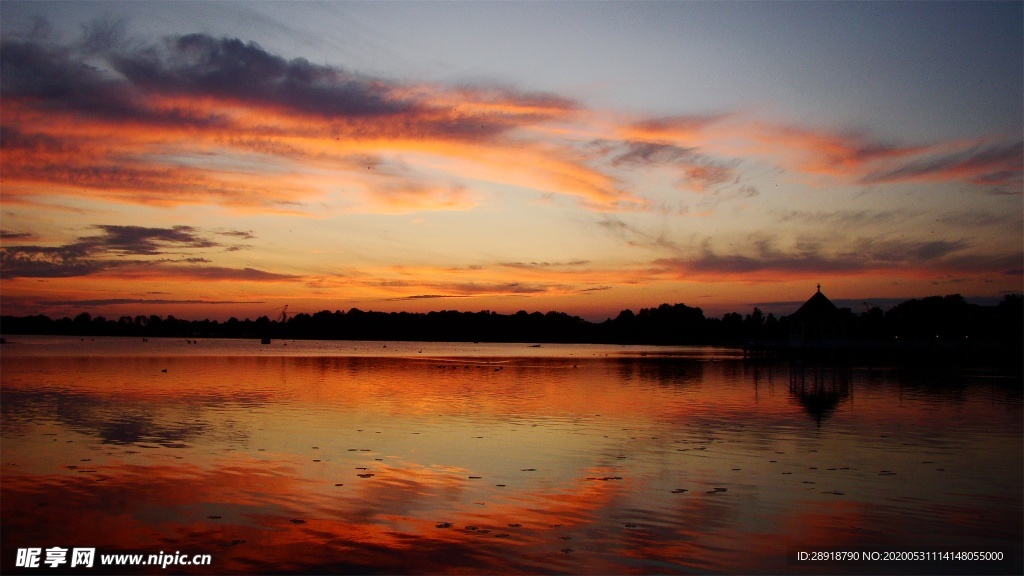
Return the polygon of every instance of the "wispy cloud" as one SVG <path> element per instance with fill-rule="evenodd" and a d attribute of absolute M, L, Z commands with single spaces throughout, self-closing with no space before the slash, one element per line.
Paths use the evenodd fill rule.
<path fill-rule="evenodd" d="M 152 264 L 141 266 L 119 268 L 117 272 L 118 277 L 133 278 L 150 278 L 168 280 L 176 279 L 181 280 L 232 281 L 257 282 L 286 282 L 303 280 L 303 276 L 270 272 L 249 267 L 239 268 L 216 266 L 197 266 L 159 265 Z"/>
<path fill-rule="evenodd" d="M 642 119 L 634 122 L 624 123 L 619 130 L 624 140 L 655 142 L 672 142 L 683 146 L 704 141 L 709 131 L 727 122 L 733 118 L 734 114 L 694 114 Z"/>
<path fill-rule="evenodd" d="M 365 190 L 387 211 L 464 208 L 467 204 L 460 172 L 432 176 L 423 171 L 389 175 L 388 182 L 346 159 L 384 154 L 429 156 L 467 162 L 496 182 L 533 186 L 543 191 L 574 197 L 594 209 L 615 209 L 620 202 L 635 204 L 639 201 L 617 187 L 615 180 L 589 167 L 568 145 L 547 145 L 523 131 L 548 122 L 571 120 L 578 106 L 568 98 L 498 86 L 447 87 L 401 83 L 271 54 L 253 42 L 190 33 L 151 46 L 99 41 L 100 47 L 55 46 L 27 40 L 3 41 L 4 168 L 8 194 L 15 196 L 52 193 L 98 196 L 117 201 L 162 204 L 214 203 L 263 209 L 296 206 L 333 188 L 322 172 L 329 171 Z M 270 156 L 276 161 L 245 169 L 230 159 L 247 155 Z M 207 156 L 199 163 L 184 159 L 183 152 Z M 264 184 L 255 184 L 251 172 L 259 173 Z M 45 123 L 33 122 L 45 114 Z"/>
<path fill-rule="evenodd" d="M 829 247 L 817 242 L 804 242 L 785 246 L 773 235 L 755 234 L 743 243 L 751 249 L 741 253 L 715 250 L 710 240 L 705 240 L 697 253 L 653 260 L 652 264 L 654 272 L 692 278 L 715 279 L 767 276 L 782 277 L 800 277 L 825 273 L 845 275 L 889 270 L 904 272 L 941 269 L 971 269 L 994 272 L 1005 266 L 1005 256 L 990 258 L 960 257 L 971 245 L 965 240 L 943 240 L 931 241 L 867 238 L 857 238 L 843 244 L 841 248 Z"/>
<path fill-rule="evenodd" d="M 862 183 L 870 184 L 910 180 L 963 180 L 981 185 L 1013 187 L 1020 193 L 1023 182 L 1022 175 L 1024 168 L 1024 141 L 1010 143 L 979 145 L 945 154 L 931 154 L 892 168 L 871 173 L 861 179 Z"/>
<path fill-rule="evenodd" d="M 884 141 L 859 132 L 832 132 L 788 125 L 759 124 L 752 133 L 755 145 L 749 152 L 766 157 L 775 157 L 781 168 L 808 176 L 831 177 L 834 182 L 863 185 L 879 185 L 909 182 L 960 182 L 973 185 L 986 192 L 1019 194 L 1024 180 L 1024 143 L 1018 140 L 1008 142 L 997 137 L 966 142 L 954 140 L 919 144 Z"/>
<path fill-rule="evenodd" d="M 0 240 L 30 240 L 35 238 L 34 235 L 28 232 L 14 232 L 6 230 L 0 230 Z"/>
<path fill-rule="evenodd" d="M 461 298 L 469 297 L 467 295 L 445 294 L 418 294 L 416 295 L 404 296 L 385 299 L 389 301 L 401 301 L 424 300 L 438 299 Z"/>
<path fill-rule="evenodd" d="M 563 268 L 567 268 L 583 266 L 591 262 L 587 260 L 572 260 L 574 261 L 562 262 L 510 262 L 502 263 L 501 266 L 519 269 L 540 269 Z"/>
<path fill-rule="evenodd" d="M 130 304 L 164 305 L 193 304 L 212 305 L 235 304 L 264 304 L 265 301 L 212 300 L 202 300 L 188 299 L 184 300 L 164 299 L 111 298 L 109 299 L 54 300 L 40 300 L 37 304 L 53 306 L 77 306 L 92 307 L 115 306 Z"/>
<path fill-rule="evenodd" d="M 901 222 L 906 223 L 919 215 L 905 209 L 874 210 L 862 209 L 841 209 L 839 210 L 818 210 L 814 211 L 800 210 L 789 210 L 777 211 L 773 214 L 780 223 L 817 224 L 827 226 L 833 229 L 839 228 L 844 230 L 860 228 L 866 226 L 889 226 Z"/>
<path fill-rule="evenodd" d="M 864 134 L 852 132 L 830 132 L 789 125 L 771 124 L 759 124 L 754 127 L 753 137 L 762 147 L 763 153 L 780 153 L 789 157 L 784 159 L 787 166 L 807 174 L 824 174 L 849 178 L 862 172 L 865 168 L 873 163 L 905 158 L 926 151 L 926 146 L 909 146 L 876 140 Z"/>
<path fill-rule="evenodd" d="M 164 253 L 169 247 L 184 248 L 208 248 L 219 246 L 216 242 L 200 237 L 192 226 L 179 225 L 168 228 L 151 228 L 135 226 L 97 225 L 96 227 L 105 233 L 99 236 L 80 238 L 78 243 L 74 245 L 79 249 L 90 251 L 100 250 L 123 254 L 140 255 L 154 255 Z"/>
<path fill-rule="evenodd" d="M 668 234 L 663 230 L 655 233 L 646 231 L 641 227 L 614 216 L 606 216 L 596 224 L 610 234 L 620 239 L 630 246 L 660 249 L 676 253 L 680 253 L 684 251 L 682 246 L 669 238 Z"/>
<path fill-rule="evenodd" d="M 251 230 L 247 231 L 237 230 L 222 230 L 217 232 L 217 234 L 234 237 L 244 240 L 248 240 L 256 238 L 256 237 Z"/>
<path fill-rule="evenodd" d="M 0 249 L 0 271 L 7 280 L 22 277 L 49 278 L 63 278 L 107 274 L 114 274 L 124 277 L 184 278 L 210 280 L 243 280 L 260 282 L 294 280 L 297 276 L 279 274 L 248 268 L 239 269 L 205 265 L 211 262 L 207 257 L 186 255 L 191 251 L 230 247 L 206 237 L 194 227 L 182 225 L 164 228 L 112 225 L 95 225 L 101 234 L 81 237 L 76 242 L 55 246 L 29 245 L 6 246 Z M 177 254 L 177 258 L 145 258 Z"/>
<path fill-rule="evenodd" d="M 629 185 L 649 168 L 668 168 L 678 190 L 713 196 L 703 207 L 708 211 L 723 202 L 747 200 L 758 189 L 748 173 L 752 166 L 768 165 L 795 174 L 836 179 L 839 183 L 879 185 L 919 179 L 961 181 L 1003 192 L 1020 189 L 1022 144 L 892 143 L 864 134 L 754 121 L 735 111 L 634 119 L 586 109 L 578 102 L 557 94 L 531 92 L 504 85 L 447 86 L 381 78 L 271 53 L 252 41 L 195 34 L 168 37 L 161 42 L 126 41 L 118 26 L 98 23 L 74 43 L 63 45 L 16 37 L 4 38 L 0 52 L 4 72 L 0 81 L 5 113 L 0 121 L 5 201 L 23 203 L 42 196 L 73 195 L 118 202 L 160 205 L 215 204 L 248 211 L 312 214 L 328 206 L 340 211 L 393 213 L 471 209 L 484 201 L 472 183 L 483 182 L 571 199 L 586 209 L 601 212 L 658 211 L 660 205 Z"/>
<path fill-rule="evenodd" d="M 615 167 L 628 166 L 645 166 L 653 164 L 675 163 L 684 160 L 690 160 L 697 155 L 696 149 L 661 142 L 639 141 L 627 141 L 617 142 L 599 142 L 594 145 L 601 147 L 604 151 L 612 154 L 611 163 Z"/>

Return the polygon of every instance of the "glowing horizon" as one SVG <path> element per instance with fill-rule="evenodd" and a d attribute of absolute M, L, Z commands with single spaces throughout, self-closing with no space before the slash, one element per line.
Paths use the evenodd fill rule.
<path fill-rule="evenodd" d="M 1023 291 L 1021 11 L 1020 3 L 801 6 L 809 15 L 776 22 L 802 34 L 772 39 L 768 51 L 807 53 L 796 72 L 788 59 L 743 86 L 740 99 L 714 83 L 761 62 L 756 39 L 739 39 L 737 27 L 768 16 L 758 4 L 517 5 L 523 13 L 580 15 L 581 38 L 562 39 L 545 23 L 533 29 L 538 45 L 563 48 L 543 58 L 511 50 L 524 31 L 499 33 L 481 52 L 493 55 L 491 72 L 480 74 L 472 33 L 450 28 L 453 5 L 306 3 L 300 16 L 279 3 L 189 4 L 204 16 L 200 25 L 166 15 L 175 3 L 126 3 L 126 20 L 94 19 L 87 3 L 3 3 L 0 268 L 3 314 L 171 315 L 186 318 L 257 317 L 287 303 L 293 313 L 355 308 L 386 311 L 559 311 L 599 320 L 621 311 L 678 302 L 703 308 L 708 316 L 770 302 L 802 302 L 820 281 L 834 300 L 903 299 L 953 293 L 985 299 Z M 651 50 L 665 50 L 661 71 L 694 70 L 691 37 L 661 36 L 660 17 L 708 16 L 725 36 L 729 54 L 698 56 L 710 72 L 692 72 L 692 87 L 668 105 L 657 96 L 626 96 L 611 80 L 643 63 Z M 629 14 L 638 22 L 621 34 L 652 35 L 634 50 L 576 69 L 567 55 L 594 48 L 594 38 Z M 850 89 L 847 78 L 811 77 L 821 62 L 848 66 L 869 89 Z M 469 18 L 486 28 L 515 6 L 463 5 Z M 370 38 L 362 55 L 326 32 L 330 24 Z M 940 38 L 964 49 L 947 67 L 926 49 Z M 893 24 L 850 52 L 860 29 L 878 20 Z M 832 119 L 821 118 L 821 106 L 848 88 Z M 838 26 L 836 47 L 820 51 L 828 26 Z M 415 42 L 403 32 L 420 23 L 431 29 Z M 429 46 L 445 71 L 441 75 L 422 54 Z M 632 91 L 664 92 L 661 78 Z M 991 40 L 984 48 L 966 48 L 980 34 Z M 807 17 L 827 27 L 809 34 Z"/>

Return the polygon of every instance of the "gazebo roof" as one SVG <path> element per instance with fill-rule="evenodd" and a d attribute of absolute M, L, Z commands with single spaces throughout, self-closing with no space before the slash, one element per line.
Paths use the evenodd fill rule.
<path fill-rule="evenodd" d="M 790 318 L 802 321 L 816 321 L 833 319 L 839 315 L 839 309 L 821 292 L 819 283 L 817 292 L 808 299 Z"/>

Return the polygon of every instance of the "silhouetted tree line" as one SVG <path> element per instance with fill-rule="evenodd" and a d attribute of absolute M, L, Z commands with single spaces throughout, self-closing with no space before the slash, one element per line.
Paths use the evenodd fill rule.
<path fill-rule="evenodd" d="M 750 314 L 728 313 L 720 318 L 707 318 L 700 308 L 677 304 L 663 304 L 655 308 L 645 308 L 636 313 L 626 309 L 604 322 L 596 323 L 560 312 L 499 314 L 491 311 L 470 312 L 444 311 L 424 313 L 362 311 L 358 309 L 297 314 L 283 322 L 261 316 L 255 320 L 183 320 L 170 316 L 122 316 L 115 320 L 83 313 L 75 317 L 53 320 L 46 316 L 0 316 L 0 331 L 7 334 L 213 338 L 275 338 L 304 339 L 513 342 L 649 344 L 736 344 L 753 339 L 786 339 L 790 333 L 789 318 L 765 314 L 756 307 Z M 876 307 L 857 313 L 847 308 L 840 309 L 847 335 L 851 340 L 926 339 L 989 341 L 1020 341 L 1024 335 L 1024 296 L 1008 295 L 996 306 L 969 305 L 959 294 L 909 300 L 886 311 Z"/>

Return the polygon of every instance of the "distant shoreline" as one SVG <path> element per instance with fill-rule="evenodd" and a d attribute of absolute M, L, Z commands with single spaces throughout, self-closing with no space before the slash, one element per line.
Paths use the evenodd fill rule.
<path fill-rule="evenodd" d="M 0 333 L 34 335 L 211 338 L 452 342 L 683 345 L 716 345 L 735 346 L 770 355 L 790 356 L 793 351 L 874 351 L 969 350 L 993 351 L 1020 350 L 1024 335 L 1024 296 L 1008 295 L 996 306 L 969 305 L 959 294 L 908 300 L 884 312 L 876 307 L 857 314 L 847 308 L 830 308 L 828 338 L 813 336 L 818 329 L 797 313 L 780 319 L 754 308 L 750 314 L 729 313 L 720 318 L 706 318 L 700 308 L 674 304 L 623 312 L 599 324 L 560 312 L 500 314 L 488 311 L 474 312 L 443 311 L 424 313 L 325 310 L 275 319 L 263 316 L 254 320 L 182 320 L 169 316 L 121 316 L 115 320 L 83 313 L 73 318 L 52 319 L 46 316 L 0 316 Z M 827 302 L 820 292 L 815 296 Z"/>

